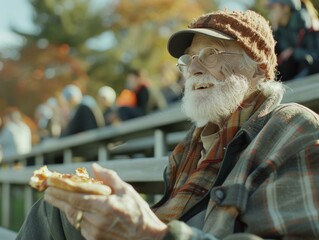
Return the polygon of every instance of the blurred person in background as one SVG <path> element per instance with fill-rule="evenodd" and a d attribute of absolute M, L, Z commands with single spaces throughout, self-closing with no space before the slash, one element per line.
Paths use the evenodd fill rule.
<path fill-rule="evenodd" d="M 162 65 L 161 72 L 161 91 L 166 100 L 167 104 L 169 104 L 180 101 L 182 99 L 184 82 L 183 81 L 183 77 L 180 73 L 176 73 L 176 68 L 172 69 L 173 66 L 169 63 L 165 63 Z"/>
<path fill-rule="evenodd" d="M 37 106 L 35 111 L 34 113 L 34 117 L 37 124 L 39 140 L 40 142 L 44 141 L 44 140 L 52 137 L 51 130 L 51 121 L 53 114 L 52 110 L 46 103 L 42 103 Z"/>
<path fill-rule="evenodd" d="M 143 116 L 146 114 L 149 97 L 149 92 L 147 80 L 143 77 L 141 71 L 136 69 L 131 69 L 127 75 L 125 83 L 125 87 L 120 94 L 117 100 L 118 112 L 119 120 L 124 121 Z"/>
<path fill-rule="evenodd" d="M 87 131 L 99 128 L 105 126 L 103 114 L 96 101 L 92 96 L 87 95 L 83 95 L 79 87 L 73 84 L 71 84 L 64 87 L 62 91 L 62 95 L 65 103 L 69 110 L 69 119 L 67 123 L 60 136 L 62 138 Z M 80 157 L 81 161 L 97 161 L 98 146 L 95 144 L 89 144 L 84 147 L 75 148 L 73 152 L 73 156 Z M 58 155 L 51 158 L 46 158 L 45 161 L 46 164 L 57 163 L 63 163 L 63 156 Z"/>
<path fill-rule="evenodd" d="M 75 85 L 71 84 L 63 88 L 62 94 L 69 109 L 70 119 L 66 127 L 63 131 L 61 135 L 62 137 L 71 135 L 89 130 L 105 126 L 104 122 L 103 115 L 96 102 L 94 98 L 90 96 L 83 97 L 83 95 L 79 87 Z"/>
<path fill-rule="evenodd" d="M 64 101 L 63 97 L 61 93 L 56 93 L 55 96 L 49 98 L 46 102 L 47 105 L 52 109 L 53 115 L 53 121 L 54 123 L 52 127 L 52 134 L 55 138 L 56 137 L 60 136 L 62 132 L 65 128 L 67 124 L 69 114 L 69 110 Z"/>
<path fill-rule="evenodd" d="M 168 103 L 162 91 L 156 86 L 151 83 L 149 83 L 148 87 L 149 93 L 149 97 L 146 108 L 146 114 L 153 113 L 151 112 L 163 110 L 167 107 Z"/>
<path fill-rule="evenodd" d="M 126 79 L 126 83 L 125 88 L 120 94 L 117 100 L 118 114 L 120 121 L 124 121 L 135 118 L 140 117 L 157 110 L 161 110 L 166 108 L 167 104 L 166 100 L 164 96 L 161 91 L 157 87 L 152 85 L 145 73 L 137 69 L 133 69 L 128 72 Z"/>
<path fill-rule="evenodd" d="M 319 26 L 316 11 L 312 4 L 309 0 L 305 0 L 302 2 L 299 0 L 268 0 L 268 5 L 270 9 L 269 19 L 273 29 L 274 37 L 277 42 L 276 48 L 276 52 L 278 60 L 278 70 L 279 78 L 283 81 L 294 79 L 310 75 L 319 72 Z"/>
<path fill-rule="evenodd" d="M 183 87 L 184 83 L 184 80 L 182 75 L 178 75 L 177 78 L 171 81 L 165 81 L 164 78 L 162 82 L 162 86 L 161 90 L 168 104 L 174 103 L 179 101 L 182 99 L 183 95 L 183 91 L 184 91 Z"/>
<path fill-rule="evenodd" d="M 56 101 L 51 98 L 47 101 L 43 103 L 39 104 L 34 113 L 35 119 L 37 123 L 38 133 L 40 140 L 40 142 L 53 138 L 57 138 L 61 135 L 62 127 L 62 126 L 61 122 L 59 118 L 59 114 L 56 110 Z"/>
<path fill-rule="evenodd" d="M 3 112 L 2 116 L 2 120 L 3 126 L 0 133 L 0 145 L 2 150 L 1 154 L 3 159 L 19 154 L 23 154 L 27 153 L 31 150 L 32 146 L 32 135 L 30 127 L 23 121 L 22 115 L 18 109 L 14 107 L 9 107 Z"/>
<path fill-rule="evenodd" d="M 113 124 L 115 124 L 118 120 L 118 118 L 116 112 L 116 93 L 114 89 L 109 86 L 102 86 L 98 91 L 97 96 L 97 100 L 101 109 L 102 110 L 105 123 L 106 126 Z"/>

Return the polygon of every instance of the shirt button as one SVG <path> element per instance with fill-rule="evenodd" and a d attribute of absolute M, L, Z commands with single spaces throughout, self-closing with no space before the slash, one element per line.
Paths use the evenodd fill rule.
<path fill-rule="evenodd" d="M 215 195 L 219 200 L 223 200 L 225 195 L 223 191 L 219 189 L 215 191 Z"/>

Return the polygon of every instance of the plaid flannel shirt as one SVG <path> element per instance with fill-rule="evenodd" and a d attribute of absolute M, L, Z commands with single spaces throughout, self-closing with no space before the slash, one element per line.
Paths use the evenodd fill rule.
<path fill-rule="evenodd" d="M 277 106 L 262 106 L 237 133 L 228 146 L 224 156 L 223 162 L 213 187 L 206 197 L 191 209 L 178 220 L 174 220 L 169 223 L 169 231 L 165 239 L 193 240 L 206 239 L 222 239 L 233 235 L 235 230 L 240 226 L 240 232 L 250 233 L 266 239 L 319 239 L 319 116 L 307 108 L 298 104 L 291 103 Z M 203 208 L 206 212 L 203 229 L 193 228 L 184 223 L 191 216 L 198 214 Z M 176 153 L 174 159 L 182 159 L 191 141 L 193 128 L 182 144 L 186 147 L 185 152 Z M 173 178 L 168 167 L 165 172 L 164 176 L 167 190 L 173 184 L 169 181 Z M 168 190 L 157 206 L 162 204 L 169 194 Z"/>

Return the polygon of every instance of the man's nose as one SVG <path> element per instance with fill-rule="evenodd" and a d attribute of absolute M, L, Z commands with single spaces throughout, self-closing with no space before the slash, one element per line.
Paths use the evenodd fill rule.
<path fill-rule="evenodd" d="M 191 76 L 202 75 L 206 73 L 208 71 L 205 68 L 202 64 L 201 65 L 197 56 L 194 56 L 194 57 L 188 68 L 188 70 Z"/>

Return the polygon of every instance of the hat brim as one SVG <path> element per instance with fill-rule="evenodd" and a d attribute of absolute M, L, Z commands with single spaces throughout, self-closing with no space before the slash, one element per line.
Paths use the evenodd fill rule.
<path fill-rule="evenodd" d="M 225 40 L 235 40 L 234 38 L 222 32 L 215 30 L 207 28 L 192 28 L 194 29 L 190 29 L 179 31 L 172 35 L 168 41 L 168 51 L 173 57 L 178 58 L 184 54 L 186 49 L 191 45 L 193 37 L 197 33 Z"/>

